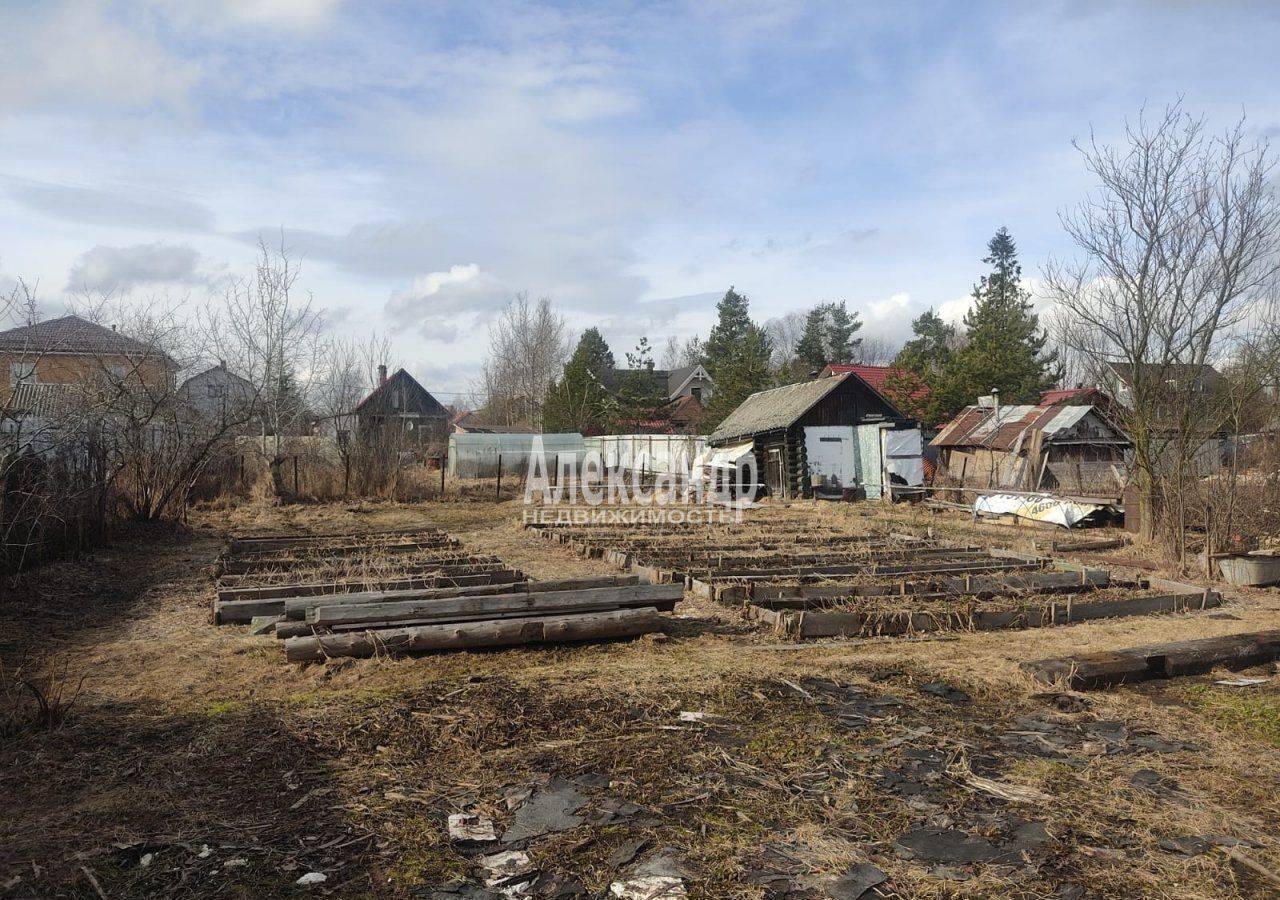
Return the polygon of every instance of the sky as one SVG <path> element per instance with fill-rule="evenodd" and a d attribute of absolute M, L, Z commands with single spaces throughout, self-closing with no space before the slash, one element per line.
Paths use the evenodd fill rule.
<path fill-rule="evenodd" d="M 446 403 L 470 393 L 487 349 L 486 327 L 518 291 L 551 298 L 576 331 L 598 325 L 620 358 L 644 334 L 653 345 L 708 332 L 718 299 L 731 284 L 749 297 L 758 321 L 841 298 L 862 316 L 865 334 L 900 343 L 914 317 L 930 307 L 961 316 L 992 233 L 1006 225 L 1016 239 L 1030 284 L 1045 261 L 1074 255 L 1058 218 L 1094 187 L 1072 140 L 1118 141 L 1138 111 L 1175 102 L 1222 130 L 1244 115 L 1252 136 L 1280 137 L 1280 3 L 1226 1 L 875 3 L 738 0 L 548 3 L 369 0 L 0 0 L 0 289 L 18 277 L 37 284 L 44 314 L 57 316 L 76 293 L 108 291 L 130 300 L 181 302 L 190 313 L 217 301 L 229 277 L 251 273 L 258 240 L 284 244 L 303 261 L 299 285 L 312 293 L 334 335 L 389 334 L 397 359 Z"/>

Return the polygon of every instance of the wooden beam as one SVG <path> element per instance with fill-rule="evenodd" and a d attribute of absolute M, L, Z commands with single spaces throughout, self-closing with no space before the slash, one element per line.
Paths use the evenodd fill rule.
<path fill-rule="evenodd" d="M 426 623 L 456 621 L 462 616 L 473 618 L 496 617 L 502 615 L 567 614 L 573 612 L 666 605 L 670 606 L 683 597 L 683 586 L 661 585 L 636 585 L 632 586 L 546 592 L 531 591 L 493 596 L 463 597 L 452 599 L 423 599 L 362 604 L 321 605 L 310 608 L 305 614 L 306 621 L 314 625 L 332 626 L 364 622 L 392 622 L 402 620 Z"/>
<path fill-rule="evenodd" d="M 1230 669 L 1246 668 L 1280 659 L 1280 631 L 1265 631 L 1131 648 L 1115 651 L 1023 662 L 1020 667 L 1043 683 L 1052 684 L 1062 680 L 1077 688 L 1090 688 L 1151 679 L 1205 673 L 1219 666 Z"/>
<path fill-rule="evenodd" d="M 661 621 L 658 611 L 652 607 L 568 616 L 521 618 L 411 627 L 337 634 L 295 637 L 285 640 L 286 658 L 292 662 L 318 661 L 341 656 L 368 657 L 384 654 L 518 645 L 534 643 L 568 642 L 632 637 L 661 629 Z"/>

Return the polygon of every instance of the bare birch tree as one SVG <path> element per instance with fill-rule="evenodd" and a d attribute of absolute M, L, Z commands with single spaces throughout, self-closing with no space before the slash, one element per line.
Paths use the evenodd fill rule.
<path fill-rule="evenodd" d="M 483 390 L 486 397 L 485 415 L 496 424 L 511 425 L 521 423 L 540 429 L 542 422 L 542 408 L 551 385 L 570 354 L 569 337 L 565 320 L 555 310 L 547 296 L 532 302 L 527 293 L 521 292 L 503 311 L 490 328 L 490 354 L 483 371 Z"/>
<path fill-rule="evenodd" d="M 1098 184 L 1094 195 L 1061 217 L 1066 230 L 1083 254 L 1076 262 L 1052 262 L 1046 269 L 1046 289 L 1056 306 L 1056 330 L 1061 342 L 1088 364 L 1101 383 L 1123 402 L 1118 414 L 1133 443 L 1133 476 L 1139 493 L 1143 534 L 1155 536 L 1158 517 L 1171 512 L 1158 502 L 1160 481 L 1180 485 L 1199 449 L 1230 419 L 1232 404 L 1215 402 L 1206 394 L 1205 367 L 1228 355 L 1242 334 L 1273 322 L 1272 282 L 1277 271 L 1277 241 L 1280 237 L 1280 207 L 1268 182 L 1274 166 L 1266 143 L 1247 140 L 1243 120 L 1219 136 L 1207 134 L 1204 121 L 1185 114 L 1176 103 L 1154 118 L 1141 114 L 1118 147 L 1101 144 L 1095 138 L 1077 147 Z M 1174 529 L 1179 556 L 1185 551 L 1181 525 Z M 1179 496 L 1166 499 L 1178 507 Z"/>
<path fill-rule="evenodd" d="M 282 240 L 280 247 L 272 248 L 262 241 L 253 275 L 235 279 L 227 286 L 221 304 L 204 317 L 204 330 L 219 356 L 252 385 L 255 398 L 255 415 L 261 439 L 256 446 L 267 462 L 275 495 L 282 498 L 287 492 L 283 471 L 286 458 L 286 438 L 305 429 L 306 399 L 317 376 L 324 348 L 321 313 L 313 306 L 313 298 L 295 289 L 301 264 L 291 257 Z"/>

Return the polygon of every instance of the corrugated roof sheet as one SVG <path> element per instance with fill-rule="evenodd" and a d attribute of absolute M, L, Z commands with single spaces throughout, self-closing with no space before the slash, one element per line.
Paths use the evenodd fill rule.
<path fill-rule="evenodd" d="M 118 332 L 74 315 L 61 317 L 0 332 L 0 351 L 35 353 L 73 353 L 136 356 L 158 354 L 155 348 Z"/>
<path fill-rule="evenodd" d="M 1048 437 L 1070 430 L 1095 410 L 1091 405 L 1066 405 L 1044 406 L 1017 405 L 1000 408 L 998 422 L 993 409 L 975 406 L 968 406 L 931 441 L 931 445 L 940 447 L 977 446 L 1004 451 L 1013 450 L 1030 432 L 1041 431 Z"/>
<path fill-rule="evenodd" d="M 63 412 L 70 406 L 80 393 L 79 385 L 21 382 L 14 386 L 4 412 L 15 415 L 20 414 L 32 414 L 42 416 L 49 416 Z"/>
<path fill-rule="evenodd" d="M 711 435 L 711 442 L 716 443 L 789 427 L 833 390 L 853 375 L 843 374 L 794 384 L 752 394 L 723 421 Z"/>

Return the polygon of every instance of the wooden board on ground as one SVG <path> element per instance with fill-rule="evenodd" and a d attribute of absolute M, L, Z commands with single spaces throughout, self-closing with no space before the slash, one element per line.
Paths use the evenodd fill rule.
<path fill-rule="evenodd" d="M 772 626 L 780 633 L 801 638 L 908 634 L 956 630 L 983 631 L 1046 627 L 1107 618 L 1180 612 L 1218 607 L 1222 599 L 1216 592 L 1206 591 L 1100 601 L 1066 600 L 1031 604 L 1015 609 L 944 611 L 913 610 L 825 611 L 787 611 L 748 606 L 748 614 Z"/>
<path fill-rule="evenodd" d="M 256 616 L 282 615 L 299 620 L 303 619 L 307 610 L 322 605 L 365 604 L 384 601 L 440 599 L 506 594 L 533 589 L 543 592 L 626 586 L 640 583 L 637 576 L 627 575 L 540 582 L 525 581 L 409 589 L 401 591 L 352 591 L 344 593 L 318 594 L 304 593 L 300 596 L 268 596 L 214 602 L 214 618 L 217 623 L 246 623 Z"/>
<path fill-rule="evenodd" d="M 1064 681 L 1074 688 L 1092 688 L 1152 679 L 1205 673 L 1219 666 L 1230 669 L 1246 668 L 1280 659 L 1280 631 L 1264 631 L 1064 657 L 1023 662 L 1020 667 L 1046 685 Z"/>
<path fill-rule="evenodd" d="M 307 623 L 324 626 L 340 626 L 367 622 L 392 623 L 402 620 L 426 623 L 542 614 L 560 615 L 578 612 L 649 606 L 670 609 L 684 595 L 681 585 L 642 585 L 549 591 L 534 590 L 491 596 L 419 599 L 361 604 L 321 605 L 308 609 L 305 615 Z"/>

